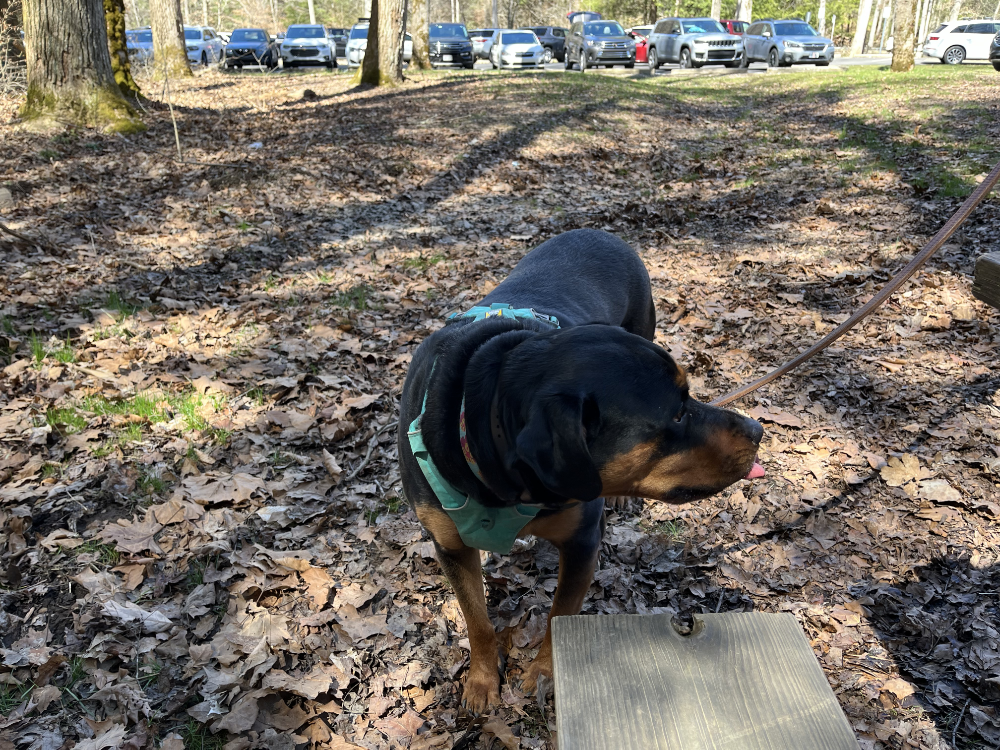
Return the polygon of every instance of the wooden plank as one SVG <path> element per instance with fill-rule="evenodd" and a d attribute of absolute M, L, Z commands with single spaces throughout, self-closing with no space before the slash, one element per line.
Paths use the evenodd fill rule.
<path fill-rule="evenodd" d="M 1000 253 L 989 253 L 979 257 L 976 262 L 973 288 L 972 293 L 974 297 L 1000 310 Z"/>
<path fill-rule="evenodd" d="M 797 621 L 791 614 L 727 613 L 698 616 L 691 636 L 678 635 L 668 615 L 614 615 L 553 618 L 554 674 L 558 749 L 567 750 L 860 750 L 857 741 Z"/>

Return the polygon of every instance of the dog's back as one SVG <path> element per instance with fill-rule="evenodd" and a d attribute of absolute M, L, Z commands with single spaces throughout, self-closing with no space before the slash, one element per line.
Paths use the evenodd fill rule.
<path fill-rule="evenodd" d="M 533 308 L 539 312 L 558 317 L 562 328 L 593 323 L 620 326 L 628 331 L 652 340 L 655 326 L 655 315 L 648 274 L 640 258 L 631 246 L 615 236 L 603 231 L 580 229 L 558 235 L 534 249 L 521 260 L 508 277 L 478 304 L 505 303 L 517 308 Z"/>

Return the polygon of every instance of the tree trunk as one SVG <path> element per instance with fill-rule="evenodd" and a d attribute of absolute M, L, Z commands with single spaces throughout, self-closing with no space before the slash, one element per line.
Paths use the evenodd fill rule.
<path fill-rule="evenodd" d="M 826 11 L 826 0 L 819 0 L 819 4 L 817 18 L 817 29 L 818 33 L 821 37 L 825 35 Z"/>
<path fill-rule="evenodd" d="M 872 0 L 860 0 L 858 13 L 857 24 L 849 54 L 852 57 L 859 55 L 863 52 L 866 34 L 872 6 Z"/>
<path fill-rule="evenodd" d="M 103 0 L 103 6 L 105 17 L 111 65 L 114 78 L 123 95 L 128 98 L 135 98 L 141 96 L 140 90 L 132 77 L 125 33 L 126 26 L 125 19 L 125 10 L 123 0 Z"/>
<path fill-rule="evenodd" d="M 402 83 L 403 79 L 402 70 L 404 37 L 407 18 L 407 0 L 379 0 L 379 69 L 381 85 Z"/>
<path fill-rule="evenodd" d="M 193 75 L 188 62 L 185 44 L 180 4 L 180 0 L 150 0 L 150 9 L 154 48 L 153 62 L 156 75 L 170 78 L 189 77 Z"/>
<path fill-rule="evenodd" d="M 926 6 L 922 15 L 920 25 L 919 32 L 916 38 L 916 42 L 919 43 L 926 38 L 928 30 L 931 14 L 934 9 L 935 4 L 934 0 L 927 0 Z"/>
<path fill-rule="evenodd" d="M 950 22 L 957 21 L 961 10 L 962 4 L 962 0 L 954 0 L 949 17 Z"/>
<path fill-rule="evenodd" d="M 360 83 L 376 86 L 380 84 L 379 20 L 382 0 L 371 0 L 371 8 L 369 16 L 369 29 L 367 37 L 367 45 L 360 70 Z"/>
<path fill-rule="evenodd" d="M 315 5 L 313 0 L 307 0 L 308 9 L 310 21 L 308 22 L 311 24 L 316 24 Z"/>
<path fill-rule="evenodd" d="M 409 25 L 412 29 L 412 51 L 409 66 L 414 69 L 430 69 L 428 50 L 428 29 L 427 16 L 429 1 L 425 0 L 413 0 L 412 6 L 408 8 Z"/>
<path fill-rule="evenodd" d="M 877 0 L 874 8 L 874 12 L 868 35 L 867 47 L 869 50 L 873 48 L 877 30 L 880 21 L 883 8 L 883 4 L 886 0 Z"/>
<path fill-rule="evenodd" d="M 739 14 L 737 20 L 749 22 L 752 20 L 753 14 L 753 0 L 741 0 L 739 4 Z"/>
<path fill-rule="evenodd" d="M 893 47 L 891 70 L 895 72 L 910 72 L 914 66 L 914 0 L 895 0 L 894 16 Z"/>
<path fill-rule="evenodd" d="M 717 20 L 721 19 L 721 0 L 712 0 L 710 13 L 710 17 Z"/>
<path fill-rule="evenodd" d="M 23 120 L 48 128 L 54 124 L 67 122 L 119 132 L 134 132 L 145 129 L 135 111 L 122 95 L 112 71 L 103 5 L 101 0 L 27 0 L 23 11 L 27 59 L 27 98 L 21 113 Z"/>

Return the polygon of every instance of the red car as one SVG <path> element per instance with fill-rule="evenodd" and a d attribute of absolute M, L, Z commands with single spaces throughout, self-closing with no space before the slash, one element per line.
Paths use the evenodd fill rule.
<path fill-rule="evenodd" d="M 640 26 L 631 28 L 626 32 L 635 40 L 636 46 L 636 62 L 643 63 L 647 62 L 647 58 L 648 38 L 652 30 L 653 26 Z"/>
<path fill-rule="evenodd" d="M 720 20 L 720 22 L 726 29 L 731 34 L 742 36 L 750 24 L 748 22 L 736 20 Z"/>

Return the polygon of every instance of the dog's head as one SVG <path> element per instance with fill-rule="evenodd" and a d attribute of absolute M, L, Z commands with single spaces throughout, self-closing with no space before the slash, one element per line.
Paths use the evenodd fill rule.
<path fill-rule="evenodd" d="M 763 431 L 761 424 L 734 412 L 698 402 L 689 396 L 685 373 L 664 350 L 638 336 L 608 326 L 583 326 L 553 333 L 517 347 L 505 363 L 500 396 L 505 405 L 505 429 L 511 443 L 506 461 L 508 468 L 519 473 L 535 498 L 550 494 L 566 499 L 589 500 L 601 496 L 636 496 L 680 504 L 710 496 L 751 473 Z"/>

